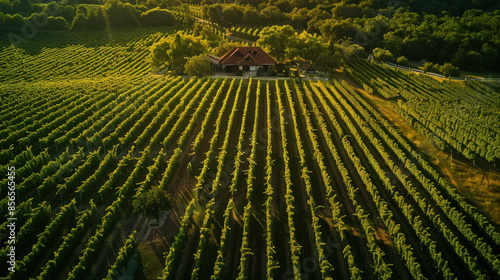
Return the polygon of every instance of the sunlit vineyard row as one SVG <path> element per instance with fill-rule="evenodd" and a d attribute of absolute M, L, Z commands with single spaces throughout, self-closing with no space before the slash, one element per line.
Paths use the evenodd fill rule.
<path fill-rule="evenodd" d="M 36 81 L 77 79 L 84 78 L 100 78 L 112 76 L 143 76 L 151 72 L 149 56 L 150 52 L 149 46 L 179 30 L 172 27 L 152 27 L 149 28 L 125 29 L 111 32 L 102 31 L 58 32 L 38 32 L 30 42 L 20 44 L 17 49 L 5 38 L 0 39 L 0 83 L 16 83 L 22 81 L 31 82 Z M 193 30 L 188 28 L 184 31 L 191 34 Z"/>

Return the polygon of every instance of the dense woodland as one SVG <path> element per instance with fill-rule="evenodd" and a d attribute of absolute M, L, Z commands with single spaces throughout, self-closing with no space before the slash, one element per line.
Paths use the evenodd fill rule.
<path fill-rule="evenodd" d="M 425 58 L 424 70 L 454 76 L 458 70 L 499 71 L 500 9 L 495 1 L 321 1 L 238 1 L 234 3 L 120 0 L 67 0 L 45 3 L 26 0 L 0 0 L 0 175 L 0 204 L 0 279 L 148 279 L 317 279 L 500 279 L 500 85 L 493 80 L 446 80 L 396 68 L 381 61 L 390 61 L 413 66 Z M 296 57 L 311 62 L 318 72 L 288 79 L 215 77 L 205 54 L 221 56 L 234 46 L 258 45 L 283 64 Z M 15 216 L 16 229 L 10 227 L 11 216 Z M 366 59 L 372 53 L 375 61 Z"/>

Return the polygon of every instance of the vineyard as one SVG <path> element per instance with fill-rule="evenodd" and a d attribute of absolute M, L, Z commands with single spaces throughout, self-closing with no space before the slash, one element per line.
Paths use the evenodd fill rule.
<path fill-rule="evenodd" d="M 467 201 L 413 145 L 361 95 L 345 82 L 296 82 L 292 80 L 192 79 L 147 75 L 146 52 L 134 52 L 134 56 L 124 55 L 128 48 L 149 44 L 163 35 L 153 32 L 147 37 L 127 46 L 69 46 L 58 52 L 44 48 L 36 57 L 5 47 L 0 55 L 13 66 L 2 70 L 2 79 L 10 82 L 0 86 L 1 107 L 0 174 L 8 174 L 8 166 L 15 166 L 17 232 L 15 272 L 6 274 L 9 248 L 5 245 L 0 252 L 2 275 L 9 279 L 113 279 L 119 277 L 136 249 L 138 216 L 132 213 L 131 199 L 155 187 L 160 187 L 171 194 L 174 206 L 164 227 L 173 233 L 163 259 L 162 279 L 479 279 L 500 278 L 500 233 L 488 219 Z M 492 108 L 498 107 L 498 94 L 476 83 L 460 86 L 388 72 L 378 67 L 355 64 L 351 72 L 372 94 L 374 89 L 387 98 L 399 98 L 398 109 L 414 125 L 436 138 L 436 142 L 452 146 L 469 158 L 473 155 L 490 160 L 498 158 L 498 123 Z M 436 100 L 454 106 L 446 100 L 460 100 L 465 108 L 475 101 L 479 115 L 434 117 L 441 108 L 422 105 Z M 8 213 L 7 188 L 1 188 L 1 213 Z M 18 75 L 8 72 L 34 68 L 35 73 Z M 43 80 L 63 75 L 67 80 L 48 82 Z M 462 88 L 476 89 L 476 95 L 467 95 Z M 101 60 L 114 55 L 116 60 Z"/>
<path fill-rule="evenodd" d="M 441 150 L 454 151 L 470 160 L 481 159 L 491 163 L 500 162 L 500 145 L 493 145 L 493 143 L 500 143 L 500 117 L 497 112 L 500 105 L 499 93 L 476 81 L 472 80 L 465 83 L 459 83 L 447 81 L 440 82 L 428 76 L 421 76 L 390 70 L 381 66 L 360 61 L 350 69 L 351 76 L 357 81 L 364 86 L 367 91 L 371 93 L 378 92 L 382 97 L 398 102 L 394 108 L 413 126 L 438 146 Z"/>

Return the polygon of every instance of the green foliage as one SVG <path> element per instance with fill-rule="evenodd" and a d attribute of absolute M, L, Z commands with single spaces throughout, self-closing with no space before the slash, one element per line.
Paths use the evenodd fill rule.
<path fill-rule="evenodd" d="M 46 47 L 33 56 L 24 50 L 5 47 L 1 52 L 0 90 L 2 125 L 0 132 L 0 161 L 2 173 L 10 165 L 16 165 L 17 195 L 23 199 L 17 210 L 19 229 L 17 240 L 21 245 L 15 279 L 85 279 L 97 273 L 99 256 L 121 217 L 133 206 L 152 215 L 166 203 L 164 197 L 180 168 L 180 158 L 188 155 L 190 179 L 197 178 L 196 197 L 200 204 L 190 203 L 168 252 L 162 277 L 173 279 L 187 249 L 196 252 L 190 272 L 193 278 L 209 278 L 204 273 L 214 265 L 213 279 L 224 278 L 225 262 L 238 266 L 239 279 L 250 278 L 255 246 L 264 246 L 267 264 L 265 268 L 267 279 L 277 278 L 278 261 L 284 254 L 288 257 L 282 268 L 292 271 L 295 278 L 308 277 L 299 240 L 305 240 L 317 262 L 317 276 L 327 280 L 340 263 L 351 279 L 372 278 L 382 279 L 397 275 L 399 271 L 386 262 L 398 254 L 411 278 L 422 279 L 425 268 L 433 266 L 434 278 L 454 279 L 458 270 L 447 263 L 451 255 L 469 271 L 464 277 L 484 278 L 500 276 L 500 262 L 495 250 L 500 244 L 500 234 L 479 210 L 470 205 L 392 124 L 346 83 L 293 83 L 285 81 L 187 79 L 147 75 L 147 66 L 143 61 L 151 45 L 162 40 L 165 29 L 126 30 L 124 38 L 141 38 L 137 40 L 123 39 L 120 31 L 106 32 L 57 32 L 58 38 L 40 33 L 38 39 L 49 46 L 71 44 L 56 50 Z M 353 63 L 345 70 L 370 93 L 399 98 L 394 108 L 429 139 L 470 159 L 498 160 L 498 94 L 478 82 L 454 83 L 411 75 L 354 59 L 365 55 L 362 46 L 348 43 L 326 44 L 322 38 L 308 33 L 293 34 L 283 56 L 301 56 L 327 69 L 351 58 Z M 485 63 L 485 53 L 495 57 L 494 45 L 477 41 L 468 43 L 481 46 L 475 50 L 463 49 L 463 63 Z M 115 276 L 133 250 L 133 237 L 129 237 L 108 272 Z M 239 257 L 230 258 L 227 248 L 235 233 L 230 230 L 241 219 Z M 235 163 L 230 190 L 223 190 L 229 157 L 234 155 Z M 211 38 L 214 29 L 202 26 L 189 36 L 197 40 Z M 242 189 L 247 191 L 246 198 L 233 206 L 231 198 L 224 211 L 223 199 L 233 196 Z M 282 14 L 296 6 L 312 4 L 279 1 L 276 6 Z M 77 14 L 88 20 L 95 11 L 92 6 L 81 6 Z M 411 49 L 423 45 L 417 40 L 405 40 L 396 32 L 394 36 Z M 265 235 L 257 245 L 251 235 L 254 226 L 260 227 Z M 336 256 L 331 256 L 332 244 L 321 239 L 329 233 L 334 233 Z M 438 68 L 444 74 L 458 69 L 446 63 Z M 382 245 L 378 233 L 387 234 L 392 246 Z M 287 252 L 276 252 L 275 245 L 286 242 Z M 190 63 L 205 56 L 198 54 L 186 60 L 186 72 Z M 259 206 L 251 193 L 258 190 L 262 202 Z M 307 228 L 294 227 L 298 219 L 306 222 Z M 4 262 L 7 250 L 0 249 L 0 259 Z M 238 149 L 234 150 L 235 136 L 239 132 Z M 241 27 L 240 32 L 256 32 L 248 27 Z M 201 157 L 204 169 L 196 171 Z M 368 26 L 362 19 L 352 23 Z M 204 223 L 192 224 L 194 216 Z M 210 141 L 208 153 L 202 144 Z M 318 222 L 323 215 L 329 223 Z M 363 7 L 354 11 L 364 13 L 367 9 Z M 355 231 L 357 238 L 348 238 Z M 215 248 L 218 253 L 206 251 Z"/>
<path fill-rule="evenodd" d="M 357 4 L 346 4 L 346 2 L 341 2 L 340 4 L 335 6 L 336 7 L 332 9 L 332 14 L 334 18 L 338 19 L 353 18 L 359 18 L 363 17 L 366 13 L 367 8 Z"/>
<path fill-rule="evenodd" d="M 140 16 L 140 22 L 141 22 L 143 26 L 171 26 L 176 24 L 176 20 L 173 14 L 169 11 L 165 9 L 161 9 L 159 7 L 152 9 L 142 13 Z"/>
<path fill-rule="evenodd" d="M 453 76 L 451 77 L 459 76 L 460 74 L 459 68 L 454 66 L 450 63 L 445 63 L 445 64 L 439 67 L 439 72 L 443 75 L 447 77 Z"/>
<path fill-rule="evenodd" d="M 494 130 L 498 130 L 498 122 L 493 121 L 498 103 L 492 90 L 476 81 L 464 84 L 453 82 L 439 82 L 428 76 L 411 76 L 416 86 L 410 86 L 401 82 L 406 76 L 399 72 L 396 77 L 385 80 L 388 76 L 374 80 L 362 79 L 367 83 L 376 88 L 379 92 L 385 88 L 384 92 L 394 93 L 403 97 L 406 102 L 399 101 L 396 109 L 405 119 L 437 146 L 442 149 L 452 149 L 470 160 L 481 157 L 490 162 L 500 157 L 500 151 L 492 144 L 496 136 L 483 127 L 490 126 Z M 368 76 L 362 73 L 369 72 L 373 75 L 380 70 L 376 64 L 370 64 L 361 61 L 353 66 L 355 75 L 361 77 Z M 434 64 L 430 62 L 425 65 L 430 69 L 434 68 Z M 483 100 L 482 106 L 477 106 L 477 100 Z M 447 67 L 455 68 L 448 63 Z M 422 96 L 428 97 L 422 100 Z"/>
<path fill-rule="evenodd" d="M 393 55 L 390 51 L 378 48 L 375 48 L 373 51 L 374 58 L 381 61 L 394 62 L 395 62 L 395 59 Z"/>
<path fill-rule="evenodd" d="M 2 26 L 10 28 L 19 28 L 23 26 L 24 25 L 24 21 L 22 16 L 20 14 L 16 14 L 10 15 L 8 14 L 4 16 Z"/>
<path fill-rule="evenodd" d="M 269 24 L 278 24 L 282 23 L 285 18 L 285 15 L 281 12 L 279 8 L 273 5 L 269 5 L 260 11 L 260 20 L 262 23 Z"/>
<path fill-rule="evenodd" d="M 216 47 L 220 45 L 223 38 L 219 35 L 219 31 L 209 25 L 205 24 L 197 23 L 194 27 L 193 33 L 192 35 L 196 37 L 200 37 L 208 42 L 211 47 Z"/>
<path fill-rule="evenodd" d="M 245 6 L 236 4 L 224 4 L 216 3 L 218 4 L 203 5 L 202 10 L 202 16 L 212 22 L 225 26 L 231 26 L 238 25 L 243 23 L 248 24 L 260 24 L 262 23 L 259 12 L 256 8 L 249 5 Z"/>
<path fill-rule="evenodd" d="M 295 36 L 287 53 L 289 58 L 300 57 L 306 60 L 311 61 L 315 61 L 319 54 L 325 53 L 329 51 L 328 49 L 328 45 L 323 42 L 322 38 L 313 35 L 305 31 Z"/>
<path fill-rule="evenodd" d="M 447 77 L 453 76 L 459 76 L 460 74 L 459 68 L 454 66 L 450 63 L 444 63 L 446 64 L 440 66 L 439 64 L 430 62 L 426 62 L 422 67 L 419 67 L 426 72 L 438 73 L 443 75 Z"/>
<path fill-rule="evenodd" d="M 100 9 L 88 9 L 83 5 L 78 7 L 76 10 L 76 14 L 71 25 L 71 29 L 75 30 L 84 29 L 102 29 L 106 28 L 107 24 L 103 14 Z M 116 8 L 118 14 L 114 14 L 118 18 L 124 18 L 120 13 L 120 8 L 125 6 L 118 4 L 111 6 Z"/>
<path fill-rule="evenodd" d="M 397 58 L 397 64 L 405 66 L 409 66 L 409 63 L 407 58 L 403 56 L 401 56 Z"/>
<path fill-rule="evenodd" d="M 208 44 L 206 40 L 199 40 L 201 39 L 184 33 L 185 32 L 178 32 L 174 35 L 169 36 L 153 44 L 150 48 L 151 53 L 150 58 L 153 69 L 157 71 L 161 70 L 166 67 L 172 70 L 177 74 L 181 74 L 185 73 L 185 64 L 189 58 L 206 53 L 208 49 Z"/>
<path fill-rule="evenodd" d="M 427 62 L 420 68 L 425 72 L 432 72 L 436 73 L 439 72 L 439 65 L 431 62 Z"/>
<path fill-rule="evenodd" d="M 246 46 L 246 44 L 243 44 L 236 42 L 221 41 L 213 50 L 212 53 L 216 56 L 220 57 L 227 53 L 230 50 L 235 47 Z"/>
<path fill-rule="evenodd" d="M 277 60 L 284 60 L 287 51 L 293 44 L 296 33 L 294 29 L 289 25 L 285 25 L 283 26 L 275 26 L 267 27 L 263 28 L 259 35 L 260 39 L 256 42 L 265 49 L 270 55 L 274 56 Z"/>
<path fill-rule="evenodd" d="M 158 187 L 154 187 L 149 190 L 145 192 L 134 198 L 132 203 L 135 212 L 141 213 L 141 215 L 151 218 L 158 219 L 160 212 L 166 210 L 170 210 L 171 206 L 170 197 L 166 190 Z"/>
<path fill-rule="evenodd" d="M 33 8 L 31 2 L 28 0 L 15 0 L 12 5 L 12 13 L 21 12 L 29 13 L 33 11 Z"/>
<path fill-rule="evenodd" d="M 200 78 L 204 76 L 210 75 L 212 72 L 210 63 L 206 60 L 206 55 L 202 54 L 197 56 L 192 57 L 186 62 L 185 67 L 186 73 L 191 76 L 194 76 Z"/>
<path fill-rule="evenodd" d="M 0 0 L 0 14 L 1 12 L 3 17 L 3 14 L 8 14 L 12 13 L 12 5 L 10 1 L 8 0 Z M 1 19 L 0 22 L 1 23 L 2 23 Z"/>
<path fill-rule="evenodd" d="M 118 0 L 106 0 L 104 7 L 104 11 L 102 12 L 108 28 L 114 28 L 128 26 L 135 26 L 136 24 L 133 19 L 138 19 L 141 15 L 139 10 L 133 5 L 129 3 L 125 3 Z"/>
<path fill-rule="evenodd" d="M 321 33 L 325 41 L 334 43 L 351 42 L 362 46 L 368 51 L 377 48 L 387 49 L 396 57 L 404 56 L 413 61 L 419 61 L 423 59 L 440 63 L 450 62 L 461 69 L 479 70 L 484 68 L 499 69 L 500 62 L 498 22 L 498 3 L 493 0 L 467 1 L 453 4 L 438 1 L 421 3 L 414 1 L 364 1 L 360 2 L 346 1 L 272 1 L 266 0 L 259 3 L 239 2 L 242 4 L 214 4 L 202 6 L 203 16 L 207 20 L 227 26 L 248 26 L 278 24 L 282 25 L 291 24 L 298 29 L 305 29 L 313 33 Z"/>
<path fill-rule="evenodd" d="M 345 64 L 344 62 L 349 63 L 355 62 L 359 58 L 366 58 L 367 54 L 364 48 L 359 45 L 355 44 L 350 44 L 346 42 L 340 44 L 335 44 L 334 47 L 335 53 L 333 58 L 334 60 L 334 67 L 339 67 Z M 322 63 L 319 60 L 318 63 Z"/>
<path fill-rule="evenodd" d="M 351 40 L 355 37 L 358 32 L 358 28 L 349 20 L 345 20 L 337 21 L 333 19 L 330 19 L 325 21 L 319 28 L 323 37 L 327 42 L 332 43 L 339 43 L 345 41 Z"/>
<path fill-rule="evenodd" d="M 120 249 L 118 253 L 118 255 L 113 265 L 108 269 L 108 273 L 105 279 L 108 280 L 116 279 L 118 277 L 121 270 L 126 264 L 129 259 L 136 248 L 136 231 L 134 231 L 127 239 L 124 244 Z"/>

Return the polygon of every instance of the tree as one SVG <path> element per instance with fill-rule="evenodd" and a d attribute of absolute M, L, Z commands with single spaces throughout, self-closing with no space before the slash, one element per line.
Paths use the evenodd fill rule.
<path fill-rule="evenodd" d="M 425 72 L 439 72 L 439 66 L 438 64 L 434 64 L 431 62 L 427 62 L 420 68 Z"/>
<path fill-rule="evenodd" d="M 242 22 L 245 22 L 243 23 L 251 25 L 255 25 L 259 24 L 260 20 L 260 15 L 258 11 L 253 7 L 249 6 L 245 8 L 245 9 L 243 12 L 243 17 Z"/>
<path fill-rule="evenodd" d="M 334 48 L 328 48 L 326 52 L 320 53 L 318 54 L 316 59 L 313 61 L 316 68 L 321 71 L 328 71 L 332 69 L 333 68 L 337 68 L 344 64 L 345 62 L 344 57 L 342 53 L 337 47 L 332 47 Z"/>
<path fill-rule="evenodd" d="M 285 57 L 287 50 L 293 45 L 294 39 L 297 36 L 295 30 L 289 25 L 282 26 L 277 26 L 265 27 L 260 33 L 260 38 L 256 43 L 261 46 L 273 56 L 282 61 Z"/>
<path fill-rule="evenodd" d="M 359 45 L 355 44 L 350 44 L 345 42 L 335 47 L 339 50 L 336 52 L 341 52 L 344 56 L 344 60 L 349 63 L 352 61 L 354 61 L 360 57 L 364 57 L 368 56 L 364 48 Z M 340 63 L 337 67 L 341 66 L 341 63 Z"/>
<path fill-rule="evenodd" d="M 310 19 L 308 16 L 308 14 L 309 10 L 307 8 L 303 8 L 299 9 L 298 8 L 294 8 L 293 10 L 289 15 L 291 22 L 295 25 L 304 26 L 302 27 L 307 27 L 307 24 Z"/>
<path fill-rule="evenodd" d="M 224 18 L 223 12 L 221 4 L 216 4 L 212 5 L 204 5 L 202 8 L 202 12 L 203 18 L 207 19 L 212 22 L 221 24 L 223 22 Z"/>
<path fill-rule="evenodd" d="M 196 23 L 195 25 L 194 23 L 194 27 L 192 35 L 196 37 L 200 37 L 203 39 L 207 40 L 211 47 L 215 47 L 219 45 L 222 39 L 216 32 L 216 30 L 209 26 L 210 25 L 200 23 Z"/>
<path fill-rule="evenodd" d="M 14 0 L 12 7 L 12 11 L 13 13 L 22 12 L 29 13 L 33 11 L 33 8 L 31 2 L 28 0 L 16 0 L 15 2 Z"/>
<path fill-rule="evenodd" d="M 68 25 L 71 23 L 72 23 L 73 19 L 75 16 L 75 8 L 72 6 L 67 6 L 59 5 L 58 9 L 57 10 L 57 15 L 62 17 L 67 21 Z"/>
<path fill-rule="evenodd" d="M 105 8 L 104 12 L 106 20 L 108 27 L 120 27 L 133 25 L 137 25 L 137 20 L 140 16 L 140 11 L 136 9 L 136 6 L 134 6 L 129 3 L 124 3 L 118 0 L 106 0 L 104 7 Z"/>
<path fill-rule="evenodd" d="M 162 39 L 154 44 L 150 47 L 151 55 L 150 57 L 152 66 L 155 71 L 159 71 L 166 67 L 173 71 L 179 75 L 185 73 L 185 65 L 188 59 L 194 56 L 207 53 L 208 45 L 207 41 L 194 36 L 185 34 L 181 30 L 175 34 Z"/>
<path fill-rule="evenodd" d="M 10 1 L 6 0 L 0 0 L 0 12 L 7 14 L 10 14 L 12 11 L 12 5 Z M 1 20 L 0 23 L 2 23 Z"/>
<path fill-rule="evenodd" d="M 362 17 L 364 13 L 363 9 L 361 5 L 353 4 L 345 4 L 345 2 L 342 2 L 337 5 L 332 10 L 333 17 L 339 19 L 344 18 L 355 18 Z"/>
<path fill-rule="evenodd" d="M 320 26 L 320 30 L 324 38 L 329 42 L 336 42 L 348 40 L 353 39 L 360 32 L 358 28 L 349 20 L 343 20 L 339 22 L 333 19 L 328 19 Z"/>
<path fill-rule="evenodd" d="M 170 26 L 175 25 L 176 21 L 175 18 L 170 11 L 163 9 L 159 9 L 157 6 L 157 8 L 149 10 L 141 14 L 140 19 L 141 19 L 141 23 L 145 26 L 163 26 L 167 25 Z"/>
<path fill-rule="evenodd" d="M 135 197 L 132 203 L 135 212 L 147 217 L 150 218 L 158 219 L 161 211 L 167 210 L 171 209 L 170 195 L 164 190 L 159 187 L 154 187 L 146 192 L 139 193 L 141 194 Z"/>
<path fill-rule="evenodd" d="M 76 14 L 73 20 L 71 29 L 103 29 L 107 26 L 106 21 L 101 10 L 88 9 L 85 5 L 79 5 L 76 11 Z"/>
<path fill-rule="evenodd" d="M 407 58 L 403 56 L 401 56 L 397 58 L 397 64 L 405 66 L 409 66 L 409 63 Z"/>
<path fill-rule="evenodd" d="M 480 53 L 472 50 L 468 52 L 466 56 L 466 64 L 470 70 L 478 71 L 482 68 L 483 64 L 483 58 Z"/>
<path fill-rule="evenodd" d="M 67 23 L 65 19 L 62 17 L 55 17 L 49 16 L 47 19 L 47 24 L 45 28 L 52 30 L 66 30 L 69 28 Z"/>
<path fill-rule="evenodd" d="M 8 13 L 4 18 L 4 22 L 3 27 L 15 28 L 19 28 L 22 27 L 25 22 L 24 23 L 24 18 L 19 14 L 9 15 Z"/>
<path fill-rule="evenodd" d="M 214 48 L 212 53 L 216 56 L 220 57 L 227 53 L 230 50 L 235 47 L 247 46 L 243 43 L 234 42 L 222 41 L 218 46 Z"/>
<path fill-rule="evenodd" d="M 206 60 L 206 56 L 203 54 L 200 55 L 191 57 L 186 63 L 185 66 L 186 73 L 191 76 L 194 76 L 200 78 L 204 76 L 210 75 L 212 72 L 210 63 Z"/>
<path fill-rule="evenodd" d="M 295 54 L 292 56 L 299 56 L 306 60 L 312 61 L 319 55 L 317 54 L 323 53 L 327 51 L 328 45 L 324 43 L 320 37 L 311 34 L 305 31 L 304 31 L 298 35 L 293 42 L 292 50 L 289 54 Z"/>
<path fill-rule="evenodd" d="M 494 69 L 495 68 L 499 68 L 500 64 L 499 57 L 500 59 L 499 50 L 499 49 L 492 47 L 490 44 L 486 43 L 482 46 L 481 52 L 483 59 L 484 64 L 490 68 Z"/>
<path fill-rule="evenodd" d="M 234 4 L 225 4 L 223 10 L 223 16 L 224 20 L 223 23 L 229 25 L 227 26 L 231 26 L 236 25 L 241 23 L 243 16 L 243 12 L 241 8 L 241 6 Z"/>

